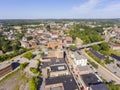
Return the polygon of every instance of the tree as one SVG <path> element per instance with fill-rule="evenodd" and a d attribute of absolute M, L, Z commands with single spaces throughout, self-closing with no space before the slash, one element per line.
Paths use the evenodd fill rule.
<path fill-rule="evenodd" d="M 5 52 L 8 50 L 8 44 L 5 42 L 3 42 L 2 45 L 2 51 Z"/>
<path fill-rule="evenodd" d="M 24 33 L 19 33 L 15 35 L 20 39 L 22 39 L 22 38 L 24 35 Z"/>
<path fill-rule="evenodd" d="M 110 47 L 108 44 L 109 43 L 104 42 L 100 44 L 101 50 L 105 51 L 109 51 Z"/>
<path fill-rule="evenodd" d="M 96 51 L 99 51 L 100 50 L 100 46 L 98 45 L 93 45 L 92 48 L 93 49 Z"/>
<path fill-rule="evenodd" d="M 47 25 L 46 27 L 47 31 L 50 31 L 51 30 L 50 25 Z"/>
<path fill-rule="evenodd" d="M 12 48 L 14 51 L 19 50 L 19 49 L 21 45 L 20 41 L 16 40 L 17 41 L 13 41 L 12 44 Z"/>
<path fill-rule="evenodd" d="M 31 36 L 27 37 L 27 40 L 32 40 L 33 38 L 34 37 Z"/>

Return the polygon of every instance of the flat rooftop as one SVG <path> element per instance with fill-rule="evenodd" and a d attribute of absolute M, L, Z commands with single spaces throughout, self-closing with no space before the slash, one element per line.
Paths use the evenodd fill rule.
<path fill-rule="evenodd" d="M 105 84 L 103 83 L 96 85 L 91 85 L 92 90 L 109 90 Z"/>
<path fill-rule="evenodd" d="M 118 61 L 120 61 L 120 56 L 114 55 L 116 54 L 111 54 L 110 56 Z"/>
<path fill-rule="evenodd" d="M 76 83 L 74 79 L 71 75 L 68 75 L 66 76 L 52 77 L 46 79 L 45 81 L 45 85 L 50 85 L 59 83 L 63 83 L 64 89 L 65 90 L 77 90 L 78 88 Z"/>
<path fill-rule="evenodd" d="M 81 71 L 89 71 L 90 70 L 88 66 L 84 66 L 78 65 L 77 68 Z"/>
<path fill-rule="evenodd" d="M 46 89 L 47 90 L 64 90 L 62 86 L 57 86 L 59 87 L 55 87 Z"/>
<path fill-rule="evenodd" d="M 72 52 L 72 53 L 77 60 L 83 59 L 87 59 L 79 52 Z"/>
<path fill-rule="evenodd" d="M 81 75 L 82 80 L 84 81 L 85 85 L 89 87 L 90 85 L 94 85 L 102 82 L 97 78 L 97 76 L 95 74 L 91 73 L 89 74 Z"/>
<path fill-rule="evenodd" d="M 51 72 L 63 71 L 67 70 L 67 68 L 66 64 L 62 64 L 60 65 L 56 65 L 50 66 L 51 70 Z"/>
<path fill-rule="evenodd" d="M 43 66 L 42 64 L 42 68 L 45 68 L 52 65 L 61 64 L 66 64 L 65 59 L 61 59 L 51 58 L 53 59 L 49 59 L 51 60 L 47 62 L 42 62 Z"/>
<path fill-rule="evenodd" d="M 107 58 L 103 55 L 92 49 L 88 50 L 98 58 L 102 60 L 106 59 Z"/>
<path fill-rule="evenodd" d="M 97 76 L 95 74 L 89 73 L 91 74 L 81 75 L 82 80 L 83 80 L 87 87 L 89 87 L 93 90 L 109 90 L 105 84 L 99 80 Z"/>

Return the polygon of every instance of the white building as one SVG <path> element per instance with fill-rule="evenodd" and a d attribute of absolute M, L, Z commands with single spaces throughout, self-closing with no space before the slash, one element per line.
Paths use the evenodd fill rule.
<path fill-rule="evenodd" d="M 78 65 L 85 66 L 87 65 L 87 59 L 79 52 L 72 52 L 71 57 L 73 59 L 76 66 Z"/>

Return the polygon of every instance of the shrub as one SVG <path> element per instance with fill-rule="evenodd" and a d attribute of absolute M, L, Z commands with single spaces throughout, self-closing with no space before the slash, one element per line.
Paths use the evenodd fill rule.
<path fill-rule="evenodd" d="M 21 64 L 20 65 L 20 69 L 22 70 L 29 64 L 26 62 Z"/>
<path fill-rule="evenodd" d="M 37 85 L 35 81 L 35 77 L 32 77 L 29 82 L 30 84 L 30 90 L 37 90 Z"/>
<path fill-rule="evenodd" d="M 35 74 L 38 73 L 38 69 L 36 68 L 31 67 L 30 70 L 32 72 Z"/>

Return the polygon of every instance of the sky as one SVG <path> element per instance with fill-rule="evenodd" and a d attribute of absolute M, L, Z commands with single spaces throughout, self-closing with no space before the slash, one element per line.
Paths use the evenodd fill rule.
<path fill-rule="evenodd" d="M 0 0 L 0 19 L 52 19 L 50 18 L 55 19 L 84 19 L 101 18 L 120 18 L 120 0 Z"/>

